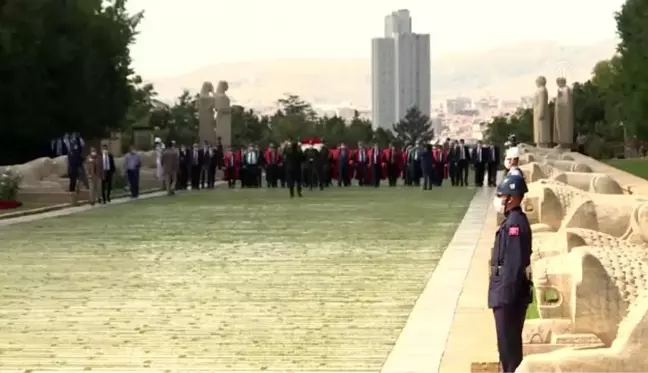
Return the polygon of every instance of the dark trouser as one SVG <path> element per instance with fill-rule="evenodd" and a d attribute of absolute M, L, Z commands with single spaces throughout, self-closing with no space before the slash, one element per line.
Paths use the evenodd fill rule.
<path fill-rule="evenodd" d="M 301 173 L 299 172 L 291 172 L 289 171 L 286 176 L 287 186 L 288 184 L 289 192 L 291 197 L 294 197 L 295 193 L 295 188 L 297 189 L 297 193 L 301 198 L 302 192 L 302 180 Z"/>
<path fill-rule="evenodd" d="M 70 172 L 68 176 L 69 178 L 69 186 L 68 191 L 71 192 L 76 192 L 77 187 L 78 179 L 79 176 L 77 171 L 73 171 L 75 172 Z"/>
<path fill-rule="evenodd" d="M 503 372 L 514 372 L 521 362 L 523 357 L 522 333 L 528 304 L 525 302 L 494 308 L 493 311 L 495 320 L 497 336 L 497 342 L 499 354 L 499 358 Z"/>
<path fill-rule="evenodd" d="M 307 184 L 310 190 L 312 190 L 317 187 L 318 187 L 319 182 L 318 178 L 318 174 L 316 166 L 311 162 L 310 161 L 307 165 L 306 169 L 308 181 Z"/>
<path fill-rule="evenodd" d="M 327 165 L 323 165 L 325 166 L 321 166 L 318 172 L 318 178 L 321 190 L 324 186 L 328 187 L 330 184 L 330 174 L 331 170 L 329 166 Z"/>
<path fill-rule="evenodd" d="M 199 179 L 200 187 L 204 189 L 205 188 L 208 186 L 208 172 L 209 166 L 203 166 L 200 170 L 200 174 Z"/>
<path fill-rule="evenodd" d="M 266 168 L 266 177 L 267 187 L 270 188 L 276 188 L 278 185 L 277 181 L 278 177 L 278 166 L 275 164 L 269 164 Z"/>
<path fill-rule="evenodd" d="M 349 169 L 348 171 L 347 166 L 343 166 L 338 168 L 338 187 L 345 186 L 345 187 L 350 186 Z"/>
<path fill-rule="evenodd" d="M 200 179 L 201 175 L 202 167 L 201 167 L 197 165 L 192 165 L 191 168 L 191 186 L 193 190 L 196 190 L 200 188 Z"/>
<path fill-rule="evenodd" d="M 475 166 L 475 186 L 481 187 L 483 184 L 485 169 L 485 164 L 483 163 L 477 163 Z"/>
<path fill-rule="evenodd" d="M 409 178 L 409 183 L 408 185 L 420 186 L 420 180 L 422 176 L 422 173 L 420 169 L 420 163 L 416 162 L 410 165 L 408 169 Z"/>
<path fill-rule="evenodd" d="M 235 175 L 236 175 L 234 167 L 228 167 L 225 171 L 229 189 L 230 188 L 234 188 L 236 183 L 236 180 Z"/>
<path fill-rule="evenodd" d="M 460 160 L 457 165 L 458 167 L 458 182 L 460 186 L 468 186 L 468 175 L 469 171 L 468 162 L 465 160 Z"/>
<path fill-rule="evenodd" d="M 433 181 L 434 185 L 439 186 L 441 186 L 443 181 L 444 175 L 444 171 L 445 171 L 443 163 L 436 163 L 434 167 L 434 177 Z"/>
<path fill-rule="evenodd" d="M 456 186 L 459 184 L 459 180 L 460 176 L 458 165 L 457 163 L 450 163 L 449 168 L 449 174 L 452 186 Z"/>
<path fill-rule="evenodd" d="M 183 166 L 181 164 L 180 169 L 178 172 L 177 179 L 178 181 L 176 185 L 176 189 L 181 190 L 185 189 L 187 188 L 188 180 L 188 174 L 187 169 Z"/>
<path fill-rule="evenodd" d="M 254 187 L 256 188 L 260 186 L 259 183 L 259 167 L 256 165 L 248 165 L 245 172 L 246 178 L 246 186 L 249 187 Z"/>
<path fill-rule="evenodd" d="M 493 162 L 489 162 L 488 165 L 488 174 L 487 178 L 488 182 L 488 186 L 495 187 L 497 182 L 497 173 L 499 165 L 497 163 Z"/>
<path fill-rule="evenodd" d="M 284 188 L 286 185 L 286 181 L 285 166 L 281 165 L 283 166 L 277 166 L 277 177 L 282 188 Z"/>
<path fill-rule="evenodd" d="M 372 168 L 372 183 L 374 187 L 380 187 L 382 168 L 381 170 L 381 165 L 373 165 Z"/>
<path fill-rule="evenodd" d="M 107 171 L 109 172 L 104 172 L 104 177 L 101 183 L 101 187 L 102 199 L 103 203 L 110 202 L 111 198 L 112 185 L 113 173 L 112 171 Z"/>
<path fill-rule="evenodd" d="M 128 183 L 130 189 L 131 197 L 135 198 L 139 196 L 139 170 L 127 170 L 127 175 L 126 173 Z"/>
<path fill-rule="evenodd" d="M 367 178 L 367 166 L 364 164 L 358 164 L 356 167 L 356 180 L 357 178 L 359 186 L 364 186 L 369 185 Z"/>
<path fill-rule="evenodd" d="M 393 187 L 397 185 L 398 173 L 398 168 L 395 164 L 391 163 L 393 164 L 388 164 L 387 169 L 388 176 L 387 174 L 389 186 Z"/>
<path fill-rule="evenodd" d="M 433 172 L 429 170 L 423 172 L 423 190 L 427 190 L 432 189 L 433 181 Z"/>
<path fill-rule="evenodd" d="M 207 187 L 210 188 L 214 188 L 215 186 L 216 167 L 215 165 L 213 166 L 209 166 L 207 169 Z"/>

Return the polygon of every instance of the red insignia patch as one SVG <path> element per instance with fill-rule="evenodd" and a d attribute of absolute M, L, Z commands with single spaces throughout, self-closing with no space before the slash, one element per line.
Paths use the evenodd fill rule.
<path fill-rule="evenodd" d="M 519 236 L 520 232 L 520 228 L 517 226 L 511 226 L 510 228 L 509 226 L 508 235 L 511 236 Z"/>

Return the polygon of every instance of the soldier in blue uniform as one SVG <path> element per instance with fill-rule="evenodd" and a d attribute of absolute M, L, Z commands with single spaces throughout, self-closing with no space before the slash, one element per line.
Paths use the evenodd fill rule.
<path fill-rule="evenodd" d="M 515 175 L 524 176 L 522 171 L 519 166 L 520 151 L 518 147 L 511 147 L 506 152 L 504 164 L 505 168 L 507 171 L 507 176 Z"/>
<path fill-rule="evenodd" d="M 524 178 L 520 175 L 508 175 L 498 187 L 494 205 L 498 212 L 504 214 L 506 218 L 500 226 L 497 232 L 490 262 L 490 269 L 488 297 L 488 306 L 493 310 L 496 326 L 499 357 L 503 372 L 514 372 L 523 359 L 522 346 L 522 333 L 528 304 L 532 303 L 532 286 L 530 269 L 532 248 L 532 236 L 529 222 L 520 205 L 524 195 L 528 190 Z"/>

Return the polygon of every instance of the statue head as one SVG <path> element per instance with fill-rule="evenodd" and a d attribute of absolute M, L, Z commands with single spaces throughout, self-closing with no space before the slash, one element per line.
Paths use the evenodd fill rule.
<path fill-rule="evenodd" d="M 202 86 L 200 94 L 203 96 L 209 95 L 209 94 L 214 92 L 214 88 L 212 83 L 210 82 L 204 82 Z"/>
<path fill-rule="evenodd" d="M 566 78 L 562 77 L 558 77 L 556 80 L 556 82 L 559 88 L 563 88 L 565 87 L 567 83 Z"/>
<path fill-rule="evenodd" d="M 540 76 L 536 79 L 536 83 L 537 87 L 545 87 L 547 82 L 546 78 L 544 76 Z"/>
<path fill-rule="evenodd" d="M 229 88 L 229 86 L 227 82 L 225 81 L 219 81 L 219 84 L 218 82 L 216 93 L 224 94 Z"/>

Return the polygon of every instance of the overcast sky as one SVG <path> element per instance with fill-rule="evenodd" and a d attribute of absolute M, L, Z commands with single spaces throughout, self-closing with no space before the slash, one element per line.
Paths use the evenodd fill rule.
<path fill-rule="evenodd" d="M 365 0 L 128 0 L 131 11 L 145 10 L 145 18 L 140 27 L 141 34 L 132 50 L 135 67 L 138 73 L 148 77 L 169 76 L 191 71 L 205 66 L 225 62 L 288 58 L 370 58 L 370 38 L 382 36 L 384 16 L 394 10 L 404 8 L 411 10 L 414 32 L 431 34 L 433 56 L 453 51 L 482 50 L 526 40 L 550 40 L 573 44 L 588 43 L 615 37 L 614 12 L 620 9 L 622 0 Z"/>

